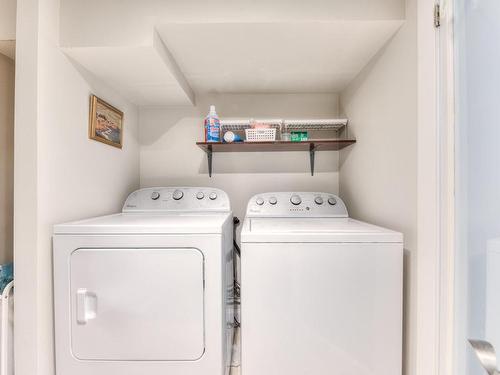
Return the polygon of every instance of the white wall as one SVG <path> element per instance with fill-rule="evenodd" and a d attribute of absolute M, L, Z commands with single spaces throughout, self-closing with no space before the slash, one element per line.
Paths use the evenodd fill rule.
<path fill-rule="evenodd" d="M 16 33 L 16 0 L 0 0 L 0 40 L 14 40 Z"/>
<path fill-rule="evenodd" d="M 315 176 L 310 175 L 309 152 L 248 153 L 214 153 L 212 179 L 208 175 L 206 154 L 194 144 L 203 139 L 203 120 L 207 113 L 210 104 L 215 104 L 220 118 L 329 118 L 338 116 L 338 96 L 334 94 L 272 95 L 228 95 L 201 96 L 196 107 L 144 108 L 140 110 L 141 142 L 141 186 L 212 186 L 221 188 L 229 194 L 234 212 L 239 217 L 243 219 L 248 199 L 254 194 L 267 191 L 315 191 L 338 192 L 338 152 L 316 152 Z"/>
<path fill-rule="evenodd" d="M 0 53 L 7 56 L 13 60 L 15 56 L 15 45 L 16 23 L 16 0 L 0 0 Z"/>
<path fill-rule="evenodd" d="M 10 59 L 0 54 L 0 264 L 12 260 L 13 228 L 13 181 L 14 177 L 13 172 L 14 163 L 13 159 L 14 153 L 13 147 L 14 137 L 14 62 Z"/>
<path fill-rule="evenodd" d="M 417 248 L 417 99 L 417 53 L 416 0 L 408 0 L 406 15 L 407 21 L 396 35 L 341 95 L 340 102 L 341 110 L 350 120 L 350 131 L 357 141 L 356 146 L 341 152 L 340 163 L 340 194 L 349 208 L 351 216 L 403 232 L 407 251 L 406 288 L 406 361 L 407 373 L 411 373 L 414 338 L 412 330 L 414 303 L 414 253 Z"/>
<path fill-rule="evenodd" d="M 59 4 L 57 0 L 20 0 L 18 10 L 16 102 L 15 167 L 15 223 L 16 301 L 15 320 L 24 323 L 15 325 L 16 375 L 54 374 L 51 248 L 52 225 L 61 222 L 118 211 L 128 193 L 139 186 L 138 110 L 107 87 L 102 86 L 80 69 L 75 68 L 58 47 L 58 18 Z M 89 93 L 96 94 L 125 112 L 124 146 L 122 150 L 88 139 Z"/>

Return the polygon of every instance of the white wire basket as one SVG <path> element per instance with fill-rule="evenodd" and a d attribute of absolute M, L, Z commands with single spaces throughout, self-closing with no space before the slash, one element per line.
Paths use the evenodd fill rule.
<path fill-rule="evenodd" d="M 271 142 L 276 140 L 276 128 L 257 128 L 255 129 L 245 129 L 246 138 L 245 142 L 263 142 L 267 141 Z"/>
<path fill-rule="evenodd" d="M 242 131 L 246 129 L 251 128 L 251 120 L 229 120 L 225 119 L 220 121 L 221 130 L 222 132 L 229 131 Z M 279 131 L 281 128 L 283 120 L 279 119 L 255 119 L 254 121 L 257 123 L 266 125 L 271 128 L 275 128 Z"/>

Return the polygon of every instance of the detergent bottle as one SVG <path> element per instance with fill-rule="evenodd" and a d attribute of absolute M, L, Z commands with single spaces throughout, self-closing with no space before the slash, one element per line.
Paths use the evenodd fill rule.
<path fill-rule="evenodd" d="M 211 105 L 209 113 L 205 119 L 204 123 L 205 133 L 205 142 L 220 142 L 220 121 L 216 112 L 214 105 Z"/>

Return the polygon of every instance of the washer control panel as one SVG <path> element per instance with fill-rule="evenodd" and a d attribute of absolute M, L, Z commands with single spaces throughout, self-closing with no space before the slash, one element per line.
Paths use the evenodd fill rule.
<path fill-rule="evenodd" d="M 268 193 L 257 194 L 248 201 L 246 217 L 348 217 L 347 209 L 343 201 L 337 196 L 331 193 L 313 192 L 272 192 Z"/>
<path fill-rule="evenodd" d="M 122 212 L 143 212 L 182 211 L 191 212 L 216 211 L 227 212 L 231 211 L 229 199 L 226 193 L 220 189 L 203 187 L 158 187 L 154 188 L 146 188 L 135 191 L 129 195 L 124 205 Z"/>

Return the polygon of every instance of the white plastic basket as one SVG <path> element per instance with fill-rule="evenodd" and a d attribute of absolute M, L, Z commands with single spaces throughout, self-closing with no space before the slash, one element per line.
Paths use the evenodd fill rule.
<path fill-rule="evenodd" d="M 245 129 L 246 137 L 246 141 L 249 142 L 254 142 L 275 141 L 276 139 L 276 128 L 257 128 L 255 129 Z"/>

